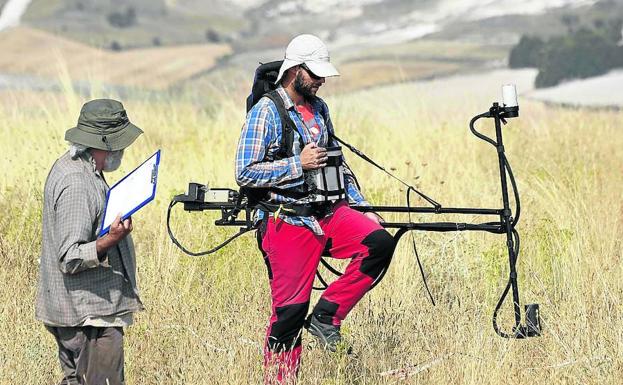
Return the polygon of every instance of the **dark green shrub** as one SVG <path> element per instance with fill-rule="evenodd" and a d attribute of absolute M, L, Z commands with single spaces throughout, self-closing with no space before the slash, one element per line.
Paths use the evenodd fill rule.
<path fill-rule="evenodd" d="M 518 44 L 512 48 L 509 57 L 509 68 L 518 68 L 537 67 L 541 55 L 543 50 L 544 44 L 543 40 L 537 37 L 522 36 Z"/>
<path fill-rule="evenodd" d="M 116 41 L 112 41 L 110 47 L 111 50 L 117 52 L 122 50 L 122 47 L 120 43 Z"/>
<path fill-rule="evenodd" d="M 570 36 L 553 38 L 548 41 L 543 50 L 543 54 L 539 66 L 539 73 L 534 83 L 537 88 L 553 86 L 558 84 L 562 81 L 568 79 L 586 78 L 603 74 L 616 67 L 620 50 L 618 46 L 602 35 L 588 29 L 581 29 Z"/>
<path fill-rule="evenodd" d="M 123 12 L 113 12 L 107 15 L 107 19 L 110 25 L 117 28 L 127 28 L 135 25 L 137 21 L 136 11 L 133 7 L 129 7 Z"/>
<path fill-rule="evenodd" d="M 621 18 L 616 17 L 609 19 L 597 19 L 592 22 L 593 29 L 579 28 L 565 36 L 554 37 L 544 41 L 536 37 L 522 36 L 517 45 L 512 48 L 509 57 L 509 68 L 537 67 L 539 71 L 534 84 L 538 88 L 554 86 L 565 80 L 585 78 L 604 74 L 614 68 L 623 67 L 623 47 L 619 46 L 621 39 L 621 29 L 623 22 Z M 571 25 L 575 29 L 578 23 L 576 19 L 566 18 L 566 25 L 571 29 Z"/>

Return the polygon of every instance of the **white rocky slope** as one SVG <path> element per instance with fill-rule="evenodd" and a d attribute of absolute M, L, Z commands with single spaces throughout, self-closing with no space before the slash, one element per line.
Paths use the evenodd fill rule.
<path fill-rule="evenodd" d="M 26 11 L 31 0 L 9 0 L 4 6 L 0 15 L 0 31 L 7 28 L 11 27 L 18 26 L 22 17 Z"/>

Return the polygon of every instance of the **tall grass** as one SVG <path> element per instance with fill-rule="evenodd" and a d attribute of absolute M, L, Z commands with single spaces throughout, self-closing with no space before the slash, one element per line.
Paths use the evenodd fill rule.
<path fill-rule="evenodd" d="M 622 220 L 623 114 L 617 112 L 557 109 L 534 103 L 523 103 L 520 117 L 504 128 L 505 146 L 522 195 L 522 215 L 518 228 L 523 240 L 518 266 L 522 301 L 541 303 L 544 336 L 522 341 L 500 339 L 491 329 L 491 313 L 508 275 L 503 237 L 478 233 L 414 233 L 437 306 L 429 305 L 409 243 L 401 242 L 384 282 L 364 298 L 344 323 L 344 333 L 359 355 L 325 354 L 305 335 L 301 384 L 504 384 L 619 384 L 623 375 L 623 305 Z M 165 212 L 169 199 L 192 181 L 233 187 L 233 157 L 244 114 L 242 96 L 230 92 L 215 99 L 202 100 L 189 93 L 123 100 L 130 118 L 146 132 L 127 152 L 121 170 L 107 177 L 112 183 L 160 147 L 163 152 L 157 199 L 136 215 L 134 237 L 137 247 L 139 284 L 147 311 L 140 313 L 126 335 L 126 374 L 129 384 L 257 384 L 261 382 L 261 345 L 271 305 L 264 264 L 250 234 L 210 257 L 190 258 L 173 247 L 165 232 Z M 61 379 L 54 340 L 33 317 L 40 247 L 42 194 L 45 177 L 54 160 L 65 151 L 64 131 L 74 125 L 84 99 L 69 88 L 59 94 L 22 92 L 0 94 L 0 285 L 0 383 L 49 384 Z M 446 206 L 500 207 L 496 150 L 468 134 L 468 118 L 487 109 L 491 100 L 478 93 L 462 94 L 434 87 L 403 85 L 328 98 L 339 134 Z M 194 249 L 206 248 L 224 238 L 229 231 L 212 226 L 213 214 L 173 212 L 173 226 L 180 239 Z M 347 153 L 349 162 L 359 175 L 367 197 L 376 204 L 404 204 L 403 189 L 380 172 Z M 413 217 L 419 221 L 451 220 L 478 221 L 483 218 L 421 216 Z M 502 325 L 512 325 L 512 310 L 507 302 L 501 316 Z M 491 135 L 490 122 L 480 124 L 481 130 Z M 111 96 L 95 92 L 92 97 Z"/>

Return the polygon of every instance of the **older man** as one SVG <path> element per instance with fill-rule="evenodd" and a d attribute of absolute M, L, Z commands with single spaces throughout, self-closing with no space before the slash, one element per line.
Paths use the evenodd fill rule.
<path fill-rule="evenodd" d="M 306 323 L 308 331 L 320 340 L 322 347 L 335 351 L 341 341 L 340 326 L 342 321 L 370 288 L 390 262 L 395 246 L 392 236 L 379 225 L 380 218 L 374 213 L 361 214 L 348 205 L 367 205 L 349 169 L 343 168 L 346 199 L 323 199 L 313 193 L 319 187 L 314 181 L 314 176 L 329 164 L 327 148 L 336 144 L 332 137 L 333 129 L 327 105 L 315 95 L 327 77 L 339 75 L 330 62 L 328 49 L 320 39 L 312 35 L 299 35 L 289 43 L 277 79 L 279 87 L 259 100 L 250 111 L 240 137 L 236 159 L 236 175 L 238 184 L 247 189 L 250 201 L 257 201 L 261 223 L 259 240 L 268 270 L 272 296 L 272 312 L 267 333 L 265 349 L 266 383 L 295 383 L 301 356 L 301 330 L 305 323 L 315 273 L 323 252 L 337 259 L 351 259 L 343 276 L 329 285 L 313 309 Z M 290 140 L 281 140 L 286 135 L 293 135 Z"/>
<path fill-rule="evenodd" d="M 70 149 L 55 162 L 46 180 L 44 191 L 42 246 L 39 282 L 36 304 L 36 316 L 54 336 L 58 345 L 58 354 L 64 377 L 60 384 L 72 385 L 76 384 L 105 385 L 124 384 L 123 328 L 131 324 L 133 313 L 143 309 L 136 284 L 134 247 L 130 234 L 132 227 L 131 219 L 121 220 L 117 218 L 106 235 L 98 238 L 108 186 L 103 173 L 119 168 L 123 152 L 143 131 L 130 123 L 122 104 L 116 100 L 99 99 L 88 102 L 82 107 L 77 126 L 68 130 L 64 138 L 70 143 Z"/>

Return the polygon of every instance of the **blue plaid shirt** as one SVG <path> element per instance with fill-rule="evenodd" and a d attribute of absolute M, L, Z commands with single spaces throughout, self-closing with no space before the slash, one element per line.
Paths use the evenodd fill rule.
<path fill-rule="evenodd" d="M 294 134 L 292 157 L 276 160 L 274 159 L 279 150 L 282 132 L 282 124 L 275 104 L 267 97 L 262 97 L 249 112 L 242 130 L 236 153 L 236 181 L 240 186 L 261 188 L 274 187 L 281 189 L 287 189 L 302 185 L 304 181 L 304 173 L 299 156 L 301 152 L 300 139 L 306 145 L 314 140 L 290 97 L 283 88 L 279 87 L 277 91 L 283 100 L 285 108 L 288 112 L 297 129 Z M 315 120 L 321 131 L 317 137 L 316 142 L 319 147 L 326 147 L 329 143 L 329 132 L 333 132 L 333 128 L 326 103 L 317 97 L 312 103 Z M 357 187 L 352 174 L 346 166 L 344 170 L 346 193 L 350 204 L 359 205 L 369 205 L 366 201 Z M 281 219 L 292 225 L 307 226 L 320 236 L 324 233 L 315 217 L 300 217 L 280 215 Z M 270 192 L 270 203 L 305 203 L 305 201 L 297 200 Z M 261 220 L 264 214 L 259 210 L 256 214 L 256 220 Z M 331 146 L 337 145 L 332 139 Z M 325 123 L 323 115 L 327 118 Z"/>

